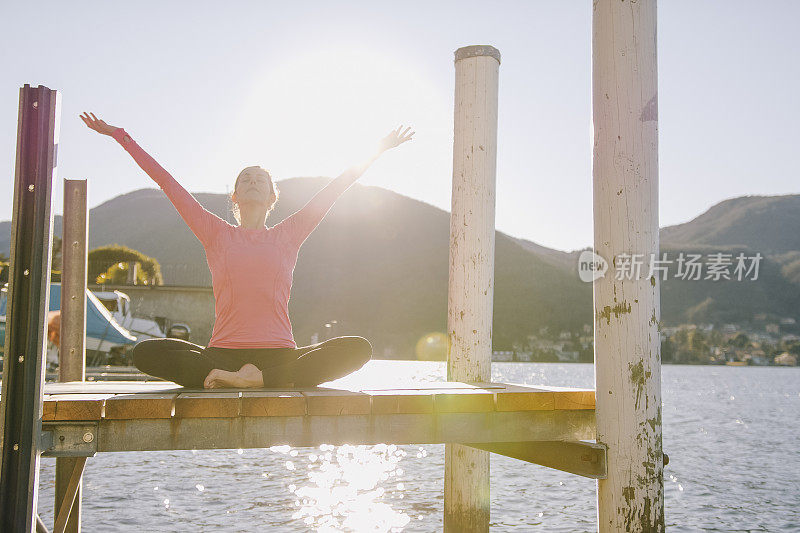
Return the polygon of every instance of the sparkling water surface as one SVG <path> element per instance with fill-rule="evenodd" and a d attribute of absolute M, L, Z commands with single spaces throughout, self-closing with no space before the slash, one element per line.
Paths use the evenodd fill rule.
<path fill-rule="evenodd" d="M 442 527 L 444 445 L 381 445 L 369 446 L 322 446 L 314 448 L 276 447 L 265 449 L 101 453 L 88 460 L 83 483 L 83 528 L 84 532 L 271 531 L 440 531 Z M 800 531 L 800 368 L 663 365 L 662 372 L 663 446 L 671 461 L 665 469 L 665 515 L 669 531 Z M 596 532 L 596 481 L 495 455 L 491 459 L 491 531 Z M 493 381 L 594 388 L 594 370 L 592 364 L 493 363 Z M 360 371 L 332 384 L 370 383 L 389 387 L 399 382 L 427 382 L 444 380 L 445 364 L 436 362 L 372 361 Z M 41 459 L 39 512 L 46 524 L 53 525 L 54 458 Z"/>

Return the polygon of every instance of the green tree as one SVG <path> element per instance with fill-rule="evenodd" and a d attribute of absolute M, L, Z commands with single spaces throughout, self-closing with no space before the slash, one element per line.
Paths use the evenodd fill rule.
<path fill-rule="evenodd" d="M 62 239 L 54 234 L 51 245 L 52 250 L 51 269 L 51 281 L 57 282 L 60 281 L 61 271 L 61 259 Z M 7 283 L 9 274 L 10 264 L 10 259 L 8 255 L 3 252 L 0 252 L 0 283 Z"/>
<path fill-rule="evenodd" d="M 693 360 L 701 362 L 707 362 L 710 357 L 710 351 L 707 343 L 705 334 L 700 329 L 696 329 L 689 332 L 689 345 Z"/>
<path fill-rule="evenodd" d="M 731 340 L 731 345 L 738 348 L 744 348 L 750 345 L 749 337 L 745 333 L 740 333 Z"/>
<path fill-rule="evenodd" d="M 662 362 L 673 362 L 675 355 L 675 346 L 673 342 L 668 339 L 664 339 L 661 344 L 661 354 Z"/>
<path fill-rule="evenodd" d="M 51 282 L 61 282 L 62 266 L 62 238 L 55 235 L 53 235 L 51 246 Z"/>
<path fill-rule="evenodd" d="M 100 284 L 126 284 L 129 278 L 129 265 L 138 264 L 137 271 L 136 284 L 151 285 L 163 285 L 163 279 L 158 261 L 136 250 L 116 244 L 93 249 L 88 254 L 88 271 L 87 276 L 90 283 L 94 282 Z"/>
<path fill-rule="evenodd" d="M 710 332 L 709 337 L 709 343 L 713 345 L 718 345 L 722 343 L 724 339 L 722 333 L 717 329 L 715 329 Z"/>

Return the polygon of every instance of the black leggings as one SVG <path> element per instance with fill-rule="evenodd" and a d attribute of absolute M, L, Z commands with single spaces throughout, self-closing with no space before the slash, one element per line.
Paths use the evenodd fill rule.
<path fill-rule="evenodd" d="M 143 340 L 133 348 L 132 357 L 135 366 L 144 373 L 171 381 L 188 388 L 203 388 L 204 380 L 212 369 L 218 369 L 235 372 L 248 363 L 254 364 L 262 373 L 265 388 L 278 387 L 291 383 L 296 387 L 311 387 L 343 377 L 360 368 L 372 357 L 372 347 L 368 340 L 359 336 L 340 336 L 312 345 L 293 348 L 265 348 L 239 349 L 204 347 L 182 340 L 166 338 Z"/>

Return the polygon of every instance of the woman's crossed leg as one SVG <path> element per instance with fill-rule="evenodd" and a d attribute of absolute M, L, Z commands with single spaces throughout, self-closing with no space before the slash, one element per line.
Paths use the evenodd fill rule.
<path fill-rule="evenodd" d="M 134 347 L 133 358 L 135 366 L 145 373 L 171 381 L 188 388 L 214 388 L 231 387 L 240 388 L 263 387 L 311 387 L 343 377 L 362 367 L 372 357 L 372 347 L 367 339 L 357 336 L 341 336 L 311 345 L 294 348 L 237 349 L 207 348 L 185 341 L 174 339 L 152 339 L 140 342 Z"/>
<path fill-rule="evenodd" d="M 372 347 L 368 340 L 359 336 L 342 336 L 333 338 L 317 344 L 298 348 L 298 359 L 289 365 L 288 370 L 293 383 L 297 387 L 311 387 L 326 382 L 341 378 L 359 369 L 372 358 Z"/>
<path fill-rule="evenodd" d="M 143 340 L 134 346 L 132 354 L 133 363 L 141 371 L 152 376 L 171 381 L 188 388 L 203 388 L 205 379 L 214 368 L 221 368 L 228 371 L 238 371 L 239 367 L 235 368 L 231 366 L 207 356 L 204 347 L 182 340 L 165 338 Z"/>

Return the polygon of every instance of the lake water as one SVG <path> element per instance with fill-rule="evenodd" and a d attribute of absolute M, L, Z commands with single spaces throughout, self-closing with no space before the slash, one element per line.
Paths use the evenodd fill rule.
<path fill-rule="evenodd" d="M 395 445 L 321 447 L 99 454 L 88 460 L 83 483 L 83 530 L 87 532 L 139 531 L 156 532 L 191 531 L 440 531 L 442 527 L 444 445 L 399 446 Z M 671 461 L 665 469 L 665 513 L 669 531 L 800 531 L 800 368 L 665 365 L 662 370 L 663 446 Z M 596 481 L 495 455 L 491 459 L 491 531 L 528 531 L 569 532 L 596 531 Z M 594 388 L 594 372 L 592 364 L 493 363 L 493 381 Z M 387 387 L 401 379 L 423 382 L 445 379 L 444 363 L 373 361 L 357 373 L 335 384 L 367 380 Z M 54 458 L 41 460 L 39 511 L 46 524 L 53 524 Z"/>

